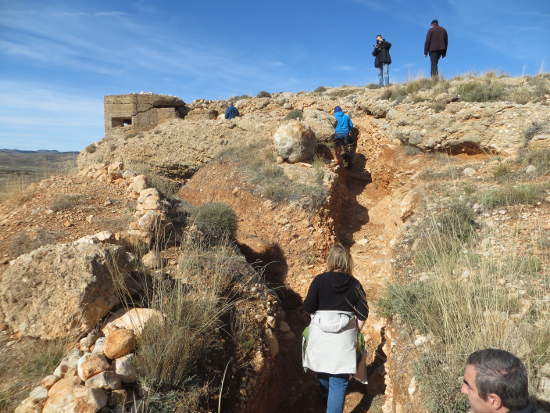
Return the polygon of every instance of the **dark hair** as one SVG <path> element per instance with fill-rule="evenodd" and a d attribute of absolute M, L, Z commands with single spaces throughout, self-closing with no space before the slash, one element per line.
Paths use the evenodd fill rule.
<path fill-rule="evenodd" d="M 500 397 L 505 407 L 512 410 L 525 408 L 529 404 L 528 383 L 528 377 L 526 369 L 521 360 L 512 354 L 506 351 L 498 349 L 484 349 L 473 353 L 468 357 L 467 364 L 475 367 L 477 373 L 476 378 L 476 386 L 480 397 L 486 401 L 488 394 L 494 393 Z"/>
<path fill-rule="evenodd" d="M 384 37 L 380 34 L 377 34 L 376 37 Z"/>
<path fill-rule="evenodd" d="M 433 19 L 431 22 L 431 24 L 435 24 L 438 25 L 438 20 L 437 19 Z"/>

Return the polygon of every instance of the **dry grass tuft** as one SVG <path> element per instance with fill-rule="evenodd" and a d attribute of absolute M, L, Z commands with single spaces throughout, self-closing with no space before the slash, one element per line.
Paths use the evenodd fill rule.
<path fill-rule="evenodd" d="M 64 343 L 60 341 L 52 341 L 48 342 L 36 340 L 25 340 L 10 348 L 2 348 L 2 354 L 0 358 L 0 411 L 10 412 L 14 410 L 18 403 L 28 396 L 29 391 L 38 384 L 38 381 L 53 371 L 60 361 L 64 354 Z"/>

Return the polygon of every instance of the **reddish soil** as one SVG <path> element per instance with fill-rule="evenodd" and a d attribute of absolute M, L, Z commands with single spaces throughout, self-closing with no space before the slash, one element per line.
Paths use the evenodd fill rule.
<path fill-rule="evenodd" d="M 125 188 L 114 184 L 102 183 L 85 177 L 75 176 L 55 176 L 29 186 L 25 193 L 0 204 L 0 264 L 0 270 L 10 260 L 43 244 L 73 241 L 83 236 L 105 230 L 115 231 L 125 229 L 131 216 L 134 202 L 129 200 Z M 52 211 L 53 205 L 65 196 L 75 196 L 72 201 L 66 201 L 65 207 L 56 212 Z"/>
<path fill-rule="evenodd" d="M 375 302 L 384 284 L 391 275 L 391 247 L 399 235 L 402 222 L 402 199 L 412 186 L 412 179 L 422 161 L 422 155 L 411 157 L 401 155 L 371 121 L 368 116 L 353 119 L 361 133 L 352 170 L 340 170 L 340 188 L 335 188 L 334 196 L 341 198 L 331 206 L 331 210 L 314 215 L 285 204 L 276 205 L 250 192 L 234 167 L 226 164 L 209 165 L 198 172 L 179 194 L 194 205 L 209 202 L 225 202 L 233 207 L 239 218 L 238 238 L 249 260 L 268 265 L 267 277 L 279 291 L 288 322 L 294 334 L 292 338 L 279 336 L 281 348 L 268 390 L 279 395 L 279 402 L 265 407 L 261 412 L 282 411 L 309 412 L 321 412 L 325 410 L 317 381 L 313 374 L 304 374 L 301 364 L 300 342 L 301 332 L 308 320 L 299 307 L 313 277 L 324 270 L 326 252 L 334 237 L 350 246 L 355 263 L 355 276 L 362 282 L 371 305 L 371 313 L 365 335 L 368 340 L 370 358 L 368 386 L 351 383 L 346 401 L 345 413 L 379 412 L 383 401 L 384 387 L 383 320 L 377 316 Z"/>

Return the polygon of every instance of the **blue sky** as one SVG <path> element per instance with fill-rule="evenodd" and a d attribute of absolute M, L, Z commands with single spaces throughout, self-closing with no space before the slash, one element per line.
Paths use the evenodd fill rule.
<path fill-rule="evenodd" d="M 152 1 L 55 1 L 0 0 L 0 148 L 78 150 L 103 136 L 103 95 L 145 91 L 175 95 L 189 101 L 198 98 L 218 99 L 241 94 L 256 94 L 259 90 L 278 91 L 310 90 L 319 86 L 358 85 L 375 82 L 377 77 L 371 53 L 375 35 L 381 32 L 393 45 L 390 77 L 392 81 L 403 81 L 429 72 L 429 62 L 423 57 L 423 41 L 431 20 L 436 17 L 449 33 L 449 51 L 439 70 L 447 77 L 470 71 L 502 70 L 514 76 L 547 71 L 550 63 L 550 0 L 332 0 L 314 0 Z"/>

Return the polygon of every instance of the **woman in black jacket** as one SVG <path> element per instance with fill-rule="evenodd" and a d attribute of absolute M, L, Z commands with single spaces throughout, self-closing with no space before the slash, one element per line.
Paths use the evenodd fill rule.
<path fill-rule="evenodd" d="M 360 283 L 352 274 L 352 259 L 350 253 L 345 247 L 338 243 L 330 249 L 327 260 L 327 271 L 315 277 L 310 286 L 302 308 L 311 315 L 307 343 L 303 356 L 303 367 L 318 373 L 321 385 L 328 392 L 326 413 L 343 413 L 345 395 L 350 375 L 354 375 L 357 370 L 357 337 L 368 316 L 368 307 L 363 288 Z"/>
<path fill-rule="evenodd" d="M 389 85 L 389 66 L 391 63 L 391 57 L 389 51 L 391 47 L 391 43 L 387 42 L 381 35 L 376 35 L 376 43 L 373 50 L 372 55 L 375 56 L 375 66 L 379 71 L 379 85 L 380 87 Z"/>

